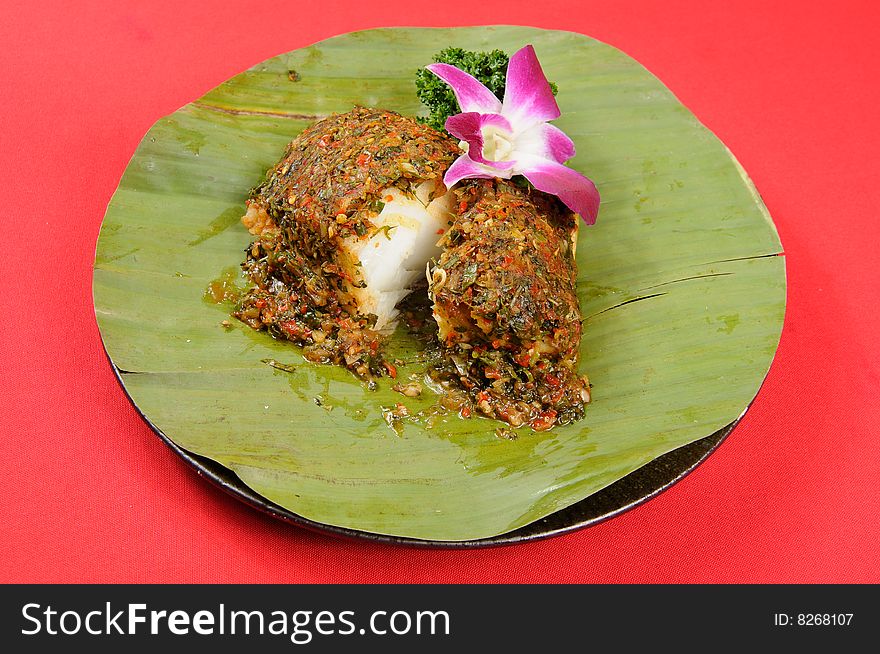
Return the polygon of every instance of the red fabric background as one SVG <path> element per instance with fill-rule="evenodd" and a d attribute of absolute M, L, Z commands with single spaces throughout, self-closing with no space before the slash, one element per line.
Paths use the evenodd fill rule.
<path fill-rule="evenodd" d="M 876 32 L 880 12 L 872 2 L 640 2 L 448 0 L 425 7 L 411 1 L 251 3 L 191 0 L 125 7 L 119 2 L 6 3 L 0 25 L 0 191 L 2 195 L 0 451 L 0 582 L 880 582 L 880 446 L 878 266 L 878 119 L 880 66 Z M 776 361 L 753 408 L 725 444 L 689 477 L 653 501 L 599 526 L 539 543 L 478 551 L 429 551 L 338 540 L 273 521 L 199 480 L 142 422 L 116 382 L 102 350 L 90 296 L 94 247 L 105 207 L 136 145 L 152 123 L 245 68 L 276 54 L 346 31 L 379 26 L 486 24 L 521 24 L 580 31 L 621 48 L 657 74 L 735 153 L 757 184 L 777 224 L 787 255 L 789 292 L 786 322 Z"/>

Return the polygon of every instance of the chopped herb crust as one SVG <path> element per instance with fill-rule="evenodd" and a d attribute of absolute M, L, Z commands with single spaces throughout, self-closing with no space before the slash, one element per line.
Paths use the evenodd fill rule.
<path fill-rule="evenodd" d="M 575 245 L 578 226 L 577 217 L 555 198 L 507 180 L 469 180 L 456 187 L 459 215 L 440 243 L 445 250 L 432 272 L 431 294 L 441 342 L 452 365 L 444 369 L 446 377 L 454 377 L 468 390 L 480 412 L 517 426 L 526 423 L 539 430 L 580 419 L 589 397 L 589 382 L 577 372 L 581 325 L 576 289 Z"/>

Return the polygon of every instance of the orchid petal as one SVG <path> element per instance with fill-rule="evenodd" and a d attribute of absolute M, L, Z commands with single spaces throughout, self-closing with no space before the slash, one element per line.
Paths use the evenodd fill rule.
<path fill-rule="evenodd" d="M 575 153 L 575 147 L 573 141 L 561 130 L 553 125 L 545 123 L 540 123 L 533 126 L 516 136 L 515 143 L 516 150 L 512 156 L 513 160 L 523 156 L 532 155 L 562 163 L 573 157 Z"/>
<path fill-rule="evenodd" d="M 452 65 L 440 63 L 436 63 L 427 66 L 426 68 L 450 86 L 454 93 L 462 112 L 473 112 L 497 114 L 501 112 L 502 104 L 492 92 L 474 77 Z"/>
<path fill-rule="evenodd" d="M 573 211 L 581 216 L 586 223 L 591 225 L 595 223 L 599 208 L 600 196 L 593 182 L 575 170 L 554 161 L 537 157 L 522 157 L 519 162 L 518 172 L 524 175 L 538 190 L 555 195 Z"/>
<path fill-rule="evenodd" d="M 467 154 L 463 154 L 448 168 L 444 176 L 444 183 L 448 189 L 462 179 L 471 178 L 492 179 L 496 177 L 509 178 L 512 174 L 510 170 L 497 170 L 483 164 L 473 161 Z"/>
<path fill-rule="evenodd" d="M 450 116 L 445 123 L 445 129 L 453 136 L 468 143 L 468 154 L 473 161 L 501 169 L 507 169 L 515 166 L 515 161 L 492 161 L 485 158 L 483 152 L 484 140 L 482 128 L 486 126 L 494 126 L 509 132 L 511 127 L 507 119 L 499 114 L 480 114 L 476 112 L 468 112 Z"/>
<path fill-rule="evenodd" d="M 503 116 L 499 114 L 481 114 L 477 112 L 467 112 L 450 116 L 445 123 L 445 128 L 449 133 L 458 138 L 470 142 L 473 134 L 482 139 L 481 128 L 488 125 L 499 127 L 511 132 L 511 126 L 508 120 Z"/>
<path fill-rule="evenodd" d="M 559 108 L 532 46 L 528 45 L 515 53 L 509 60 L 502 113 L 508 118 L 518 131 L 525 129 L 538 123 L 552 120 L 561 116 Z"/>

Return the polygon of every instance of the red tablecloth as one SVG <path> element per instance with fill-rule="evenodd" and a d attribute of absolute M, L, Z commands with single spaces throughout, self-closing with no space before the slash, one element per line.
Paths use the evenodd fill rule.
<path fill-rule="evenodd" d="M 880 101 L 879 11 L 872 2 L 638 2 L 454 0 L 431 4 L 400 1 L 248 3 L 192 0 L 127 6 L 118 2 L 7 3 L 0 26 L 0 95 L 3 250 L 0 257 L 2 386 L 0 397 L 0 582 L 314 582 L 318 581 L 611 582 L 880 582 L 880 364 L 877 248 L 880 238 L 878 166 Z M 393 25 L 443 26 L 494 23 L 520 24 L 582 32 L 619 47 L 653 71 L 731 148 L 753 178 L 774 218 L 787 255 L 789 290 L 785 326 L 774 366 L 750 412 L 721 448 L 685 480 L 643 506 L 595 527 L 538 543 L 476 551 L 429 551 L 333 539 L 272 520 L 216 490 L 193 473 L 144 424 L 116 381 L 101 348 L 91 297 L 93 251 L 106 204 L 139 140 L 155 121 L 262 59 L 350 30 Z"/>

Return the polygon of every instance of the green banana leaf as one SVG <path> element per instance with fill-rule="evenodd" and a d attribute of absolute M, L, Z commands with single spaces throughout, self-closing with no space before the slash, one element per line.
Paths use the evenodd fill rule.
<path fill-rule="evenodd" d="M 226 465 L 261 496 L 317 523 L 407 538 L 456 541 L 491 537 L 523 526 L 579 501 L 668 452 L 709 435 L 737 419 L 755 396 L 775 353 L 785 310 L 785 269 L 778 235 L 756 190 L 730 152 L 653 76 L 623 52 L 580 34 L 501 26 L 448 29 L 379 29 L 347 34 L 266 60 L 156 123 L 141 142 L 109 204 L 98 242 L 94 274 L 94 299 L 101 336 L 130 396 L 146 417 L 178 446 Z M 496 437 L 497 421 L 448 416 L 431 427 L 404 421 L 400 434 L 389 428 L 381 410 L 402 401 L 413 414 L 436 403 L 431 391 L 410 399 L 392 391 L 386 379 L 372 392 L 344 369 L 307 363 L 298 348 L 238 324 L 220 326 L 230 308 L 203 300 L 208 284 L 239 265 L 250 237 L 239 223 L 244 199 L 293 136 L 317 118 L 361 104 L 413 114 L 424 112 L 414 95 L 414 72 L 445 46 L 512 51 L 533 43 L 548 78 L 558 83 L 562 117 L 555 123 L 576 141 L 578 154 L 569 164 L 594 179 L 603 197 L 598 224 L 581 229 L 578 248 L 579 296 L 585 323 L 579 361 L 595 387 L 585 420 L 538 434 L 522 427 L 514 439 Z M 399 376 L 421 373 L 416 342 L 399 330 L 391 347 L 406 362 Z"/>

